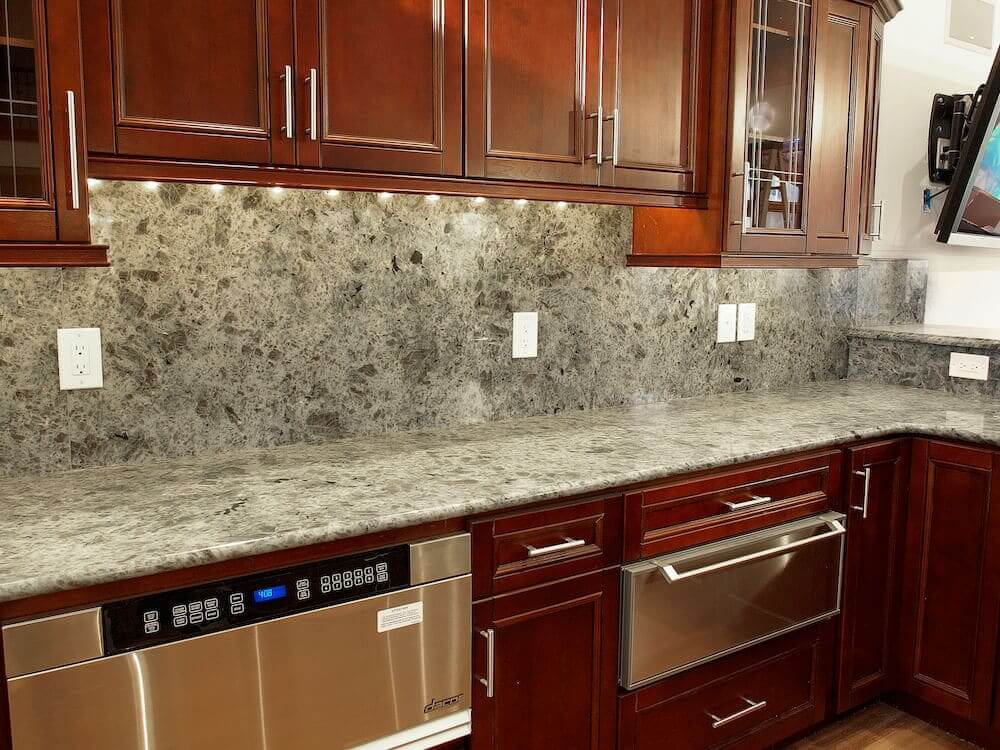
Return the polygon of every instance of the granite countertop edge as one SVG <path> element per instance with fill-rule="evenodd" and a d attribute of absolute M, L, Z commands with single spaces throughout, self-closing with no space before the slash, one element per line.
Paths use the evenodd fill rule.
<path fill-rule="evenodd" d="M 930 332 L 910 330 L 897 330 L 890 326 L 874 326 L 870 327 L 854 327 L 849 332 L 849 336 L 853 338 L 874 340 L 929 344 L 930 345 L 969 348 L 984 350 L 1000 350 L 1000 341 L 985 334 L 981 336 L 963 335 L 954 335 Z"/>
<path fill-rule="evenodd" d="M 703 460 L 671 468 L 668 461 L 662 470 L 649 470 L 598 477 L 577 483 L 561 483 L 540 486 L 531 492 L 506 496 L 480 497 L 459 502 L 435 505 L 417 511 L 383 515 L 374 520 L 339 522 L 168 555 L 151 555 L 145 558 L 133 558 L 127 566 L 119 565 L 56 576 L 30 577 L 0 585 L 0 603 L 66 591 L 278 551 L 297 548 L 438 521 L 498 511 L 575 495 L 585 495 L 690 473 L 828 447 L 858 440 L 869 440 L 903 434 L 959 440 L 979 444 L 1000 445 L 1000 438 L 991 441 L 978 431 L 934 426 L 923 423 L 901 421 L 866 429 L 818 434 L 815 439 L 777 444 L 763 451 L 719 452 L 707 455 Z"/>

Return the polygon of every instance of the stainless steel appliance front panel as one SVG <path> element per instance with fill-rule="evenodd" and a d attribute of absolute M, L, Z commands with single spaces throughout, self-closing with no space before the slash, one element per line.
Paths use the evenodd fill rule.
<path fill-rule="evenodd" d="M 176 750 L 219 750 L 337 750 L 355 747 L 469 709 L 471 672 L 471 576 L 465 576 L 257 624 L 8 680 L 14 750 Z M 402 606 L 393 617 L 378 613 Z"/>
<path fill-rule="evenodd" d="M 6 677 L 15 677 L 61 666 L 78 663 L 103 657 L 102 631 L 99 607 L 90 609 L 28 622 L 14 624 L 3 627 L 3 642 Z"/>
<path fill-rule="evenodd" d="M 621 684 L 629 690 L 789 631 L 836 615 L 839 611 L 845 516 L 837 512 L 818 516 L 623 567 L 623 603 Z"/>
<path fill-rule="evenodd" d="M 451 536 L 410 544 L 410 578 L 412 586 L 469 573 L 471 572 L 471 534 L 463 533 Z"/>

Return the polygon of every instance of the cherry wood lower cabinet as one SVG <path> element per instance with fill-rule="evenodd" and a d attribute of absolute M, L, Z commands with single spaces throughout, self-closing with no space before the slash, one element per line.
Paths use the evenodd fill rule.
<path fill-rule="evenodd" d="M 619 750 L 708 750 L 712 748 L 733 746 L 745 750 L 770 747 L 828 718 L 832 682 L 833 623 L 827 622 L 757 646 L 622 696 L 619 703 Z"/>
<path fill-rule="evenodd" d="M 619 603 L 619 570 L 614 568 L 498 597 L 475 604 L 473 615 L 474 635 L 473 728 L 470 750 L 550 750 L 554 748 L 572 748 L 576 750 L 610 750 L 614 747 Z"/>
<path fill-rule="evenodd" d="M 957 717 L 984 726 L 990 721 L 995 674 L 1000 596 L 1000 503 L 1000 454 L 988 449 L 917 439 L 913 451 L 913 467 L 906 534 L 906 555 L 903 570 L 903 614 L 901 634 L 902 691 Z"/>
<path fill-rule="evenodd" d="M 910 440 L 902 439 L 875 443 L 846 450 L 848 537 L 843 576 L 843 602 L 840 623 L 840 645 L 837 673 L 837 710 L 843 712 L 872 700 L 893 687 L 894 653 L 898 635 L 898 591 L 902 546 L 902 522 L 909 476 Z"/>

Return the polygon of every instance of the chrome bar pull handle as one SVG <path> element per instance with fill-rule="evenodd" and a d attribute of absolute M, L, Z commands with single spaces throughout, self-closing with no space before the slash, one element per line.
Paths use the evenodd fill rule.
<path fill-rule="evenodd" d="M 612 123 L 612 139 L 613 143 L 611 159 L 613 166 L 617 167 L 619 162 L 620 132 L 619 121 L 619 110 L 616 106 L 611 116 L 602 119 Z M 601 149 L 603 152 L 603 144 L 601 144 Z"/>
<path fill-rule="evenodd" d="M 884 205 L 884 201 L 879 201 L 872 204 L 872 208 L 878 210 L 878 220 L 877 229 L 870 229 L 870 236 L 874 239 L 881 239 L 882 226 L 883 222 Z"/>
<path fill-rule="evenodd" d="M 861 506 L 851 506 L 852 511 L 853 510 L 862 512 L 862 518 L 867 519 L 868 513 L 870 494 L 871 466 L 867 466 L 862 470 L 856 470 L 853 474 L 864 478 L 863 500 Z"/>
<path fill-rule="evenodd" d="M 495 632 L 493 628 L 479 631 L 479 634 L 487 640 L 487 676 L 478 678 L 481 683 L 486 687 L 486 698 L 494 698 L 495 653 Z"/>
<path fill-rule="evenodd" d="M 70 180 L 70 198 L 72 210 L 79 210 L 81 206 L 81 190 L 78 150 L 77 113 L 76 100 L 76 95 L 74 91 L 67 91 L 68 137 Z"/>
<path fill-rule="evenodd" d="M 677 571 L 676 567 L 672 564 L 654 561 L 666 579 L 672 583 L 734 567 L 761 559 L 773 557 L 831 538 L 841 536 L 846 533 L 846 529 L 839 520 L 831 519 L 825 522 L 829 531 L 807 538 L 740 556 L 681 573 Z"/>
<path fill-rule="evenodd" d="M 306 131 L 312 141 L 318 140 L 318 69 L 312 68 L 305 82 L 309 85 L 310 103 L 310 125 Z"/>
<path fill-rule="evenodd" d="M 766 707 L 768 702 L 766 700 L 757 702 L 741 695 L 741 699 L 748 704 L 745 708 L 738 711 L 728 716 L 721 718 L 710 712 L 706 712 L 709 717 L 713 721 L 712 728 L 717 729 L 742 718 Z"/>
<path fill-rule="evenodd" d="M 292 67 L 291 65 L 284 65 L 284 73 L 281 77 L 285 87 L 285 123 L 282 127 L 282 133 L 283 131 L 288 139 L 295 139 L 294 122 L 294 85 Z"/>
<path fill-rule="evenodd" d="M 724 501 L 723 504 L 731 511 L 737 511 L 762 505 L 772 502 L 772 497 L 768 496 L 751 495 L 751 499 L 741 502 Z"/>
<path fill-rule="evenodd" d="M 529 545 L 525 545 L 529 558 L 533 558 L 581 547 L 586 544 L 586 540 L 564 537 L 564 542 L 539 548 Z"/>
<path fill-rule="evenodd" d="M 586 117 L 587 120 L 596 119 L 596 144 L 595 153 L 588 155 L 588 160 L 595 159 L 598 166 L 602 165 L 604 160 L 603 149 L 603 128 L 605 120 L 603 107 L 601 104 L 598 108 L 596 113 L 591 114 Z"/>

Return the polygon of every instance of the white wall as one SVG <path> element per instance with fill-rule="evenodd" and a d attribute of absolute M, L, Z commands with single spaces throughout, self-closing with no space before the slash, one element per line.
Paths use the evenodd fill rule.
<path fill-rule="evenodd" d="M 926 322 L 1000 328 L 1000 250 L 954 248 L 936 243 L 933 231 L 944 195 L 934 200 L 933 214 L 921 213 L 923 188 L 941 189 L 928 181 L 926 160 L 928 123 L 933 94 L 971 92 L 986 79 L 994 58 L 945 43 L 946 0 L 902 0 L 905 9 L 886 27 L 876 196 L 885 202 L 882 240 L 875 243 L 874 255 L 928 259 L 930 263 Z M 1000 8 L 994 37 L 1000 40 Z"/>

